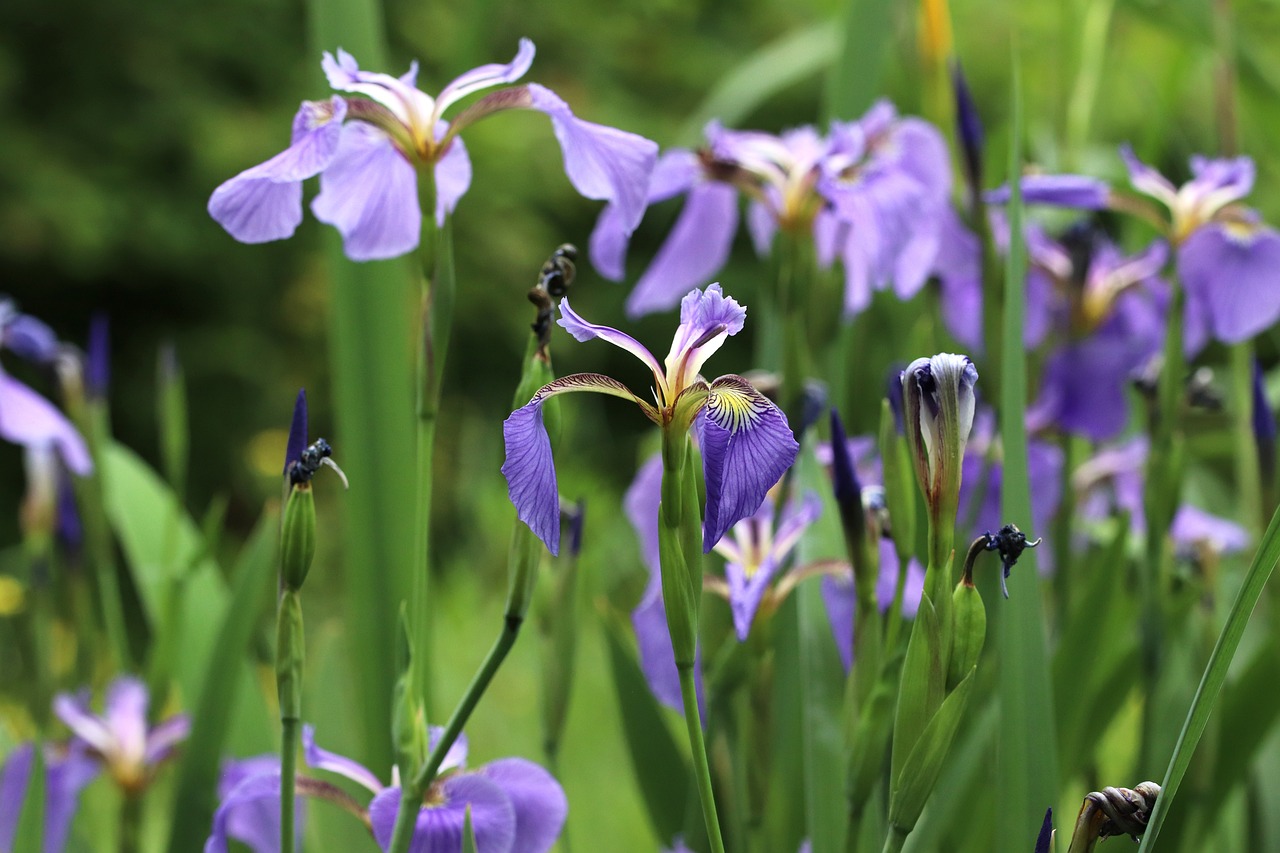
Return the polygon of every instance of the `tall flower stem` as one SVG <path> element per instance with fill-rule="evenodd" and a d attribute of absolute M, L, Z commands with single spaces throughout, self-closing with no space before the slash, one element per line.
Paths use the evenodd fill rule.
<path fill-rule="evenodd" d="M 406 853 L 411 842 L 421 801 L 422 793 L 433 780 L 450 748 L 454 743 L 515 642 L 523 622 L 523 617 L 509 615 L 504 618 L 502 630 L 459 702 L 427 761 L 411 780 L 407 780 L 402 788 L 401 802 L 388 853 Z"/>
<path fill-rule="evenodd" d="M 126 793 L 122 796 L 119 829 L 119 853 L 136 853 L 140 848 L 140 829 L 142 814 L 142 796 L 137 793 Z"/>
<path fill-rule="evenodd" d="M 698 705 L 693 665 L 680 665 L 678 669 L 685 721 L 690 742 L 696 781 L 705 824 L 712 853 L 724 853 L 725 849 L 712 788 L 710 771 Z"/>
<path fill-rule="evenodd" d="M 1254 349 L 1251 340 L 1229 346 L 1233 437 L 1236 479 L 1243 519 L 1247 528 L 1255 535 L 1261 531 L 1269 518 L 1269 509 L 1264 509 L 1262 476 L 1258 453 L 1258 438 L 1253 432 L 1253 371 Z"/>
<path fill-rule="evenodd" d="M 280 706 L 281 734 L 280 824 L 281 832 L 281 853 L 292 853 L 294 848 L 295 788 L 297 753 L 300 732 L 303 659 L 303 628 L 300 596 L 296 590 L 286 589 L 280 595 L 277 623 L 277 687 Z"/>

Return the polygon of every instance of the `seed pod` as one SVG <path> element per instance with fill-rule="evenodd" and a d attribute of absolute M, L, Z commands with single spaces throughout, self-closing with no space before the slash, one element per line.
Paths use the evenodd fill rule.
<path fill-rule="evenodd" d="M 281 532 L 280 566 L 282 584 L 285 589 L 296 591 L 300 589 L 309 571 L 316 549 L 316 520 L 313 493 L 309 483 L 292 486 L 285 510 Z"/>
<path fill-rule="evenodd" d="M 985 642 L 986 622 L 985 608 L 980 594 L 970 580 L 963 579 L 956 586 L 953 593 L 953 642 L 949 660 L 946 687 L 947 692 L 952 691 L 977 664 Z"/>

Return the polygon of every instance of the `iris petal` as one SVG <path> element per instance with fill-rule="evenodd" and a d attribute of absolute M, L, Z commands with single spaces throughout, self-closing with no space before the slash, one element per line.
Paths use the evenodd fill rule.
<path fill-rule="evenodd" d="M 417 180 L 414 168 L 382 131 L 361 123 L 350 123 L 344 127 L 337 155 L 321 176 L 321 191 L 311 204 L 316 219 L 335 226 L 343 234 L 345 254 L 354 261 L 378 260 L 401 256 L 419 245 L 421 214 L 417 196 Z"/>
<path fill-rule="evenodd" d="M 1280 284 L 1276 279 L 1276 270 L 1280 268 L 1280 234 L 1268 227 L 1250 223 L 1212 223 L 1196 230 L 1181 247 L 1178 253 L 1178 268 L 1188 292 L 1188 313 L 1195 304 L 1207 310 L 1213 337 L 1227 343 L 1236 343 L 1249 339 L 1280 319 Z"/>
<path fill-rule="evenodd" d="M 517 54 L 509 64 L 490 63 L 471 70 L 457 77 L 441 90 L 436 101 L 435 114 L 438 119 L 448 107 L 459 100 L 484 89 L 499 85 L 512 83 L 524 76 L 531 65 L 535 55 L 535 47 L 528 38 L 520 38 Z"/>
<path fill-rule="evenodd" d="M 552 847 L 563 829 L 568 807 L 564 791 L 554 777 L 539 765 L 521 758 L 509 758 L 493 761 L 477 772 L 498 785 L 510 800 L 515 815 L 515 833 L 510 853 L 544 853 Z"/>
<path fill-rule="evenodd" d="M 793 462 L 798 451 L 798 445 L 783 413 L 743 378 L 731 375 L 719 378 L 712 383 L 704 406 L 696 418 L 695 425 L 703 458 L 706 498 L 703 532 L 704 551 L 709 551 L 733 524 L 751 514 L 760 506 L 769 490 Z"/>
<path fill-rule="evenodd" d="M 315 742 L 315 726 L 305 725 L 302 732 L 302 743 L 304 751 L 304 759 L 309 767 L 335 773 L 356 782 L 375 794 L 383 790 L 383 786 L 372 772 L 356 761 L 318 747 Z"/>
<path fill-rule="evenodd" d="M 510 799 L 498 784 L 477 773 L 467 773 L 448 778 L 441 785 L 442 804 L 420 808 L 410 847 L 411 853 L 456 853 L 462 847 L 464 820 L 469 807 L 478 850 L 488 853 L 510 853 L 516 832 L 516 814 Z M 369 816 L 375 839 L 384 851 L 389 845 L 401 803 L 401 789 L 394 786 L 377 795 L 369 806 Z"/>
<path fill-rule="evenodd" d="M 94 465 L 84 441 L 69 420 L 50 403 L 26 385 L 0 372 L 0 437 L 19 445 L 28 446 L 53 445 L 59 450 L 63 460 L 71 471 L 85 477 L 92 472 Z"/>

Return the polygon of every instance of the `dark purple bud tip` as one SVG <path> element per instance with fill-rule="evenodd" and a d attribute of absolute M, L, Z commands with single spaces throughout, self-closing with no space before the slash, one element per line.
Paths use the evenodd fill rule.
<path fill-rule="evenodd" d="M 287 445 L 283 474 L 290 474 L 291 467 L 302 458 L 303 453 L 307 446 L 308 416 L 305 389 L 300 389 L 296 399 Z"/>
<path fill-rule="evenodd" d="M 805 382 L 801 403 L 801 407 L 799 428 L 796 432 L 797 438 L 803 437 L 822 415 L 827 406 L 828 396 L 826 385 L 818 380 L 809 380 Z"/>
<path fill-rule="evenodd" d="M 904 435 L 904 403 L 902 377 L 906 365 L 901 362 L 891 366 L 887 379 L 887 397 L 894 420 L 896 430 L 899 435 Z"/>
<path fill-rule="evenodd" d="M 956 110 L 957 131 L 961 145 L 966 177 L 975 196 L 981 192 L 982 170 L 982 159 L 984 143 L 984 132 L 976 106 L 960 65 L 956 59 L 951 64 L 951 72 Z"/>
<path fill-rule="evenodd" d="M 1044 819 L 1035 847 L 1035 853 L 1050 853 L 1053 835 L 1052 814 L 1052 808 L 1047 808 Z"/>
<path fill-rule="evenodd" d="M 1276 420 L 1265 393 L 1264 378 L 1260 363 L 1255 359 L 1253 363 L 1252 400 L 1252 424 L 1254 434 L 1264 466 L 1264 476 L 1270 477 L 1274 471 L 1277 430 Z"/>
<path fill-rule="evenodd" d="M 830 414 L 833 480 L 835 498 L 843 511 L 847 508 L 860 510 L 862 506 L 862 488 L 857 476 L 854 464 L 850 455 L 845 431 L 837 410 L 832 407 Z"/>
<path fill-rule="evenodd" d="M 569 539 L 571 556 L 576 558 L 581 553 L 582 538 L 585 516 L 585 503 L 584 499 L 579 499 L 569 512 L 570 535 Z"/>
<path fill-rule="evenodd" d="M 93 316 L 88 333 L 85 373 L 86 392 L 91 398 L 101 400 L 107 397 L 110 375 L 110 349 L 109 320 L 107 314 L 99 312 Z"/>
<path fill-rule="evenodd" d="M 1008 524 L 1001 528 L 996 534 L 986 533 L 985 550 L 998 551 L 1003 567 L 1001 582 L 1002 592 L 1005 598 L 1009 597 L 1006 581 L 1010 574 L 1011 569 L 1016 563 L 1026 548 L 1034 548 L 1041 543 L 1042 537 L 1030 542 L 1026 536 L 1016 525 Z"/>

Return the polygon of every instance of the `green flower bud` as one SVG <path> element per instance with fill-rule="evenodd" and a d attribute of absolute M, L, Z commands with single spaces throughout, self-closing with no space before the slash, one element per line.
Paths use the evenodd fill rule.
<path fill-rule="evenodd" d="M 968 575 L 956 585 L 953 595 L 953 639 L 945 688 L 950 692 L 976 667 L 985 642 L 986 624 L 985 608 L 981 596 Z"/>
<path fill-rule="evenodd" d="M 282 523 L 280 561 L 282 587 L 287 590 L 296 591 L 300 589 L 309 571 L 316 549 L 316 519 L 313 493 L 309 482 L 293 485 L 287 502 Z"/>

